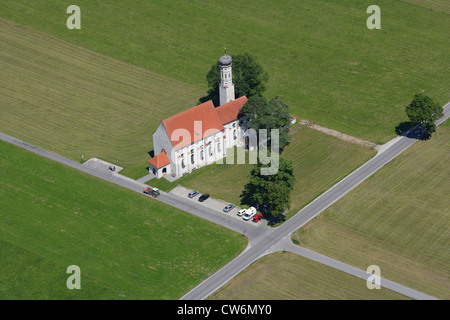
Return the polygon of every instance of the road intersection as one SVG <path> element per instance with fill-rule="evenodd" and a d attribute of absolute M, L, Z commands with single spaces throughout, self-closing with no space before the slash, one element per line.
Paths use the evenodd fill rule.
<path fill-rule="evenodd" d="M 283 250 L 290 251 L 366 280 L 369 274 L 362 270 L 295 245 L 290 240 L 290 235 L 334 203 L 417 141 L 421 134 L 420 127 L 415 127 L 381 150 L 377 155 L 329 189 L 280 226 L 272 229 L 248 224 L 227 215 L 216 212 L 200 204 L 195 203 L 177 195 L 162 192 L 157 199 L 167 204 L 245 235 L 249 240 L 248 246 L 241 254 L 181 298 L 187 300 L 197 300 L 206 298 L 229 281 L 253 262 L 263 256 L 272 252 Z M 99 171 L 30 144 L 0 132 L 0 139 L 78 170 L 140 193 L 145 189 L 147 185 L 114 172 Z M 435 299 L 435 298 L 386 279 L 382 279 L 382 286 L 415 299 Z M 437 126 L 450 116 L 450 102 L 444 108 L 444 117 L 436 121 Z"/>
<path fill-rule="evenodd" d="M 252 240 L 245 251 L 238 257 L 184 296 L 182 299 L 204 299 L 218 289 L 253 262 L 264 255 L 278 250 L 282 250 L 280 243 L 286 244 L 290 239 L 290 234 L 303 226 L 354 188 L 397 156 L 416 142 L 423 132 L 419 126 L 410 130 L 387 148 L 329 189 L 280 226 L 266 231 L 253 241 L 259 246 L 252 246 Z M 436 299 L 415 290 L 402 286 L 384 278 L 384 287 L 416 299 Z M 450 102 L 444 108 L 444 116 L 435 123 L 438 125 L 447 119 L 450 115 Z M 351 274 L 356 275 L 362 271 L 348 265 L 346 270 L 355 269 Z M 338 263 L 330 263 L 330 266 L 339 269 L 341 268 L 340 262 Z M 290 250 L 300 254 L 302 253 L 298 250 Z M 366 279 L 369 275 L 363 271 Z"/>

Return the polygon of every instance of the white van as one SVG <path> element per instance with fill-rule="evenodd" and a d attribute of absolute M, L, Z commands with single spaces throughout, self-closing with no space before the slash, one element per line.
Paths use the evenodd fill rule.
<path fill-rule="evenodd" d="M 247 221 L 251 219 L 251 218 L 257 214 L 257 212 L 256 208 L 252 207 L 248 208 L 250 209 L 247 209 L 243 216 L 243 219 Z"/>

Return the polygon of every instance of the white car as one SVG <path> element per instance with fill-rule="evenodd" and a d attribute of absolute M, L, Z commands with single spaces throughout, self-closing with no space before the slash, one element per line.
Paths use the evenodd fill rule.
<path fill-rule="evenodd" d="M 238 211 L 237 214 L 239 216 L 241 216 L 245 214 L 247 210 L 246 209 L 242 209 Z"/>
<path fill-rule="evenodd" d="M 251 219 L 251 218 L 257 214 L 257 210 L 253 207 L 249 207 L 251 208 L 247 209 L 243 216 L 243 219 L 247 221 Z"/>

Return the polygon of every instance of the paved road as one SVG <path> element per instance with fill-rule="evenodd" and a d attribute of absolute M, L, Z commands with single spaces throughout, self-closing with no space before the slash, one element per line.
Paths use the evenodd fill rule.
<path fill-rule="evenodd" d="M 290 234 L 305 224 L 339 199 L 413 144 L 421 134 L 416 127 L 394 143 L 320 196 L 279 227 L 271 229 L 253 226 L 228 216 L 213 211 L 199 204 L 194 204 L 186 199 L 163 192 L 157 200 L 165 203 L 245 235 L 249 238 L 249 246 L 236 258 L 209 278 L 185 295 L 182 299 L 194 300 L 206 298 L 253 262 L 262 256 L 280 249 L 280 246 L 288 247 L 290 251 L 312 258 L 313 254 L 304 248 L 287 245 L 287 240 Z M 0 132 L 0 139 L 78 170 L 140 193 L 145 189 L 146 185 L 137 181 L 115 173 L 95 170 L 56 154 L 50 152 Z M 391 283 L 391 289 L 416 299 L 429 299 L 433 298 L 385 279 L 385 283 Z M 315 258 L 326 264 L 325 259 L 331 267 L 343 270 L 341 262 L 316 254 Z M 436 122 L 439 124 L 450 116 L 450 102 L 444 108 L 445 116 Z M 351 273 L 353 267 L 349 266 L 342 271 Z M 360 271 L 353 271 L 357 277 Z"/>
<path fill-rule="evenodd" d="M 422 132 L 419 127 L 415 127 L 399 139 L 388 148 L 384 150 L 324 193 L 279 227 L 271 229 L 261 234 L 258 238 L 254 239 L 243 253 L 220 270 L 181 298 L 188 300 L 193 300 L 204 299 L 217 290 L 249 265 L 260 257 L 277 249 L 280 242 L 290 234 L 304 225 L 338 200 L 413 144 L 417 141 L 417 138 L 421 136 Z M 410 290 L 400 290 L 400 293 L 416 299 L 434 299 L 433 297 L 425 295 L 414 290 L 407 288 Z M 450 102 L 444 108 L 444 116 L 435 123 L 439 124 L 449 117 L 450 113 Z M 340 265 L 331 263 L 330 266 L 340 269 Z M 394 290 L 400 288 L 400 285 L 390 286 Z"/>
<path fill-rule="evenodd" d="M 247 236 L 250 241 L 258 236 L 266 230 L 266 228 L 261 227 L 244 223 L 234 218 L 210 209 L 200 204 L 193 203 L 187 199 L 161 191 L 161 195 L 156 200 L 160 201 L 199 217 L 210 221 Z M 147 186 L 145 184 L 111 171 L 103 170 L 97 170 L 93 167 L 87 166 L 43 149 L 20 140 L 0 132 L 0 139 L 30 151 L 39 155 L 55 161 L 80 171 L 97 177 L 136 192 L 141 193 Z"/>
<path fill-rule="evenodd" d="M 274 251 L 279 251 L 283 250 L 295 253 L 309 259 L 320 263 L 367 281 L 368 277 L 373 274 L 342 262 L 294 244 L 288 236 L 278 243 Z M 405 286 L 382 277 L 382 269 L 381 271 L 380 286 L 393 291 L 418 300 L 438 300 L 431 296 Z"/>

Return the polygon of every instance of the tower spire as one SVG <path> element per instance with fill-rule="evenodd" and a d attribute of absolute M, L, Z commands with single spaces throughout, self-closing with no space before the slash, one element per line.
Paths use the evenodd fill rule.
<path fill-rule="evenodd" d="M 226 51 L 226 46 L 224 49 L 224 55 L 219 58 L 220 65 L 221 83 L 219 87 L 219 91 L 220 105 L 222 105 L 235 99 L 234 86 L 232 79 L 232 58 L 228 55 Z"/>

